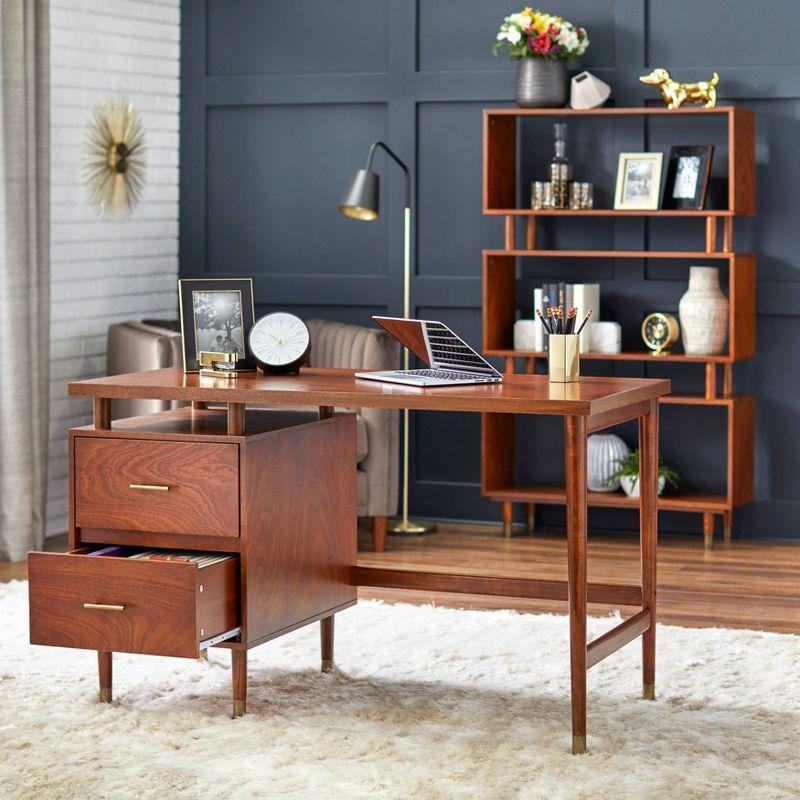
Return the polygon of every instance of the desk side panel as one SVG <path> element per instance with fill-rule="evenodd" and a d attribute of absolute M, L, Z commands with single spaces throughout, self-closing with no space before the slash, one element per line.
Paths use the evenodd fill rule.
<path fill-rule="evenodd" d="M 349 572 L 356 559 L 357 527 L 355 415 L 346 414 L 299 427 L 278 431 L 260 440 L 247 442 L 242 449 L 242 578 L 244 598 L 244 642 L 254 644 L 281 630 L 299 625 L 343 604 L 356 601 L 356 588 L 350 585 Z"/>

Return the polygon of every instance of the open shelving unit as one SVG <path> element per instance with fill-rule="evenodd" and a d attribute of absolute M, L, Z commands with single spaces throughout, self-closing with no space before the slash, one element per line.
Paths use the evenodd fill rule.
<path fill-rule="evenodd" d="M 727 416 L 726 457 L 726 486 L 719 493 L 697 492 L 669 493 L 659 499 L 659 509 L 702 513 L 705 549 L 712 547 L 716 516 L 722 516 L 724 539 L 730 539 L 733 511 L 753 498 L 754 396 L 733 394 L 733 364 L 755 357 L 755 305 L 756 263 L 754 254 L 734 252 L 734 217 L 755 214 L 755 128 L 753 112 L 735 107 L 669 109 L 653 108 L 549 109 L 501 109 L 484 111 L 483 150 L 483 214 L 504 216 L 504 248 L 483 250 L 483 348 L 485 355 L 504 358 L 504 373 L 514 373 L 516 359 L 523 359 L 526 373 L 535 373 L 536 359 L 546 359 L 546 352 L 514 350 L 512 329 L 517 318 L 517 263 L 522 258 L 617 259 L 649 259 L 657 269 L 659 260 L 715 260 L 728 269 L 729 327 L 727 353 L 711 356 L 689 356 L 678 352 L 655 358 L 645 349 L 614 354 L 583 353 L 580 358 L 589 360 L 687 363 L 704 366 L 704 392 L 693 394 L 673 394 L 661 399 L 664 404 L 725 408 Z M 727 209 L 628 211 L 598 208 L 587 210 L 536 210 L 517 207 L 519 120 L 526 117 L 654 116 L 694 118 L 717 114 L 727 121 Z M 605 250 L 537 249 L 536 222 L 538 217 L 682 217 L 705 218 L 705 247 L 703 251 Z M 514 419 L 488 414 L 482 418 L 482 493 L 487 497 L 502 502 L 504 530 L 510 536 L 514 503 L 526 503 L 529 529 L 534 527 L 536 504 L 564 504 L 564 487 L 522 484 L 514 479 Z M 589 506 L 635 508 L 637 502 L 620 493 L 589 493 Z M 525 219 L 525 244 L 516 242 L 516 219 Z M 717 382 L 720 365 L 722 373 L 721 385 Z M 718 236 L 719 219 L 722 223 L 722 236 Z"/>

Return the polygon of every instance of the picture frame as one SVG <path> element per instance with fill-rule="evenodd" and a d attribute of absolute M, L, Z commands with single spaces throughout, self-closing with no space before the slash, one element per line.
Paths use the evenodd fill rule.
<path fill-rule="evenodd" d="M 614 206 L 614 210 L 658 210 L 661 194 L 661 180 L 663 161 L 663 154 L 659 152 L 628 152 L 619 154 Z"/>
<path fill-rule="evenodd" d="M 714 145 L 682 145 L 671 147 L 668 164 L 661 207 L 665 209 L 688 209 L 699 210 L 704 208 L 708 189 L 711 165 L 714 151 Z"/>
<path fill-rule="evenodd" d="M 184 369 L 185 373 L 200 371 L 199 355 L 201 351 L 230 352 L 241 354 L 241 359 L 237 360 L 237 369 L 253 369 L 247 347 L 248 337 L 255 320 L 253 285 L 252 278 L 218 278 L 214 279 L 182 279 L 178 281 Z"/>

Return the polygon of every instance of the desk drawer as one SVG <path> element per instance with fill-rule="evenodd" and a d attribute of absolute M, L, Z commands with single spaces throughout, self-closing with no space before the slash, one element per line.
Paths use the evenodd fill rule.
<path fill-rule="evenodd" d="M 239 536 L 239 473 L 238 444 L 193 443 L 105 438 L 74 437 L 75 450 L 73 474 L 74 485 L 75 523 L 78 527 L 115 529 L 211 536 Z"/>
<path fill-rule="evenodd" d="M 196 564 L 83 555 L 78 553 L 55 554 L 35 552 L 29 555 L 30 640 L 33 644 L 182 657 L 197 657 L 201 643 L 239 627 L 239 561 L 237 557 L 199 569 Z"/>

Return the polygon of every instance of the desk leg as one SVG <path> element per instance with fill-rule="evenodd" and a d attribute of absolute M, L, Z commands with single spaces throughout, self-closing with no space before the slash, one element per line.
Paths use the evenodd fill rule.
<path fill-rule="evenodd" d="M 565 455 L 566 499 L 570 633 L 572 719 L 572 754 L 584 753 L 586 749 L 587 640 L 587 429 L 586 418 L 582 416 L 567 416 L 565 420 Z"/>
<path fill-rule="evenodd" d="M 320 620 L 321 654 L 321 672 L 333 672 L 334 668 L 334 622 L 335 614 Z"/>
<path fill-rule="evenodd" d="M 241 716 L 246 713 L 247 669 L 247 649 L 231 649 L 232 664 L 233 718 Z"/>
<path fill-rule="evenodd" d="M 99 702 L 112 703 L 112 653 L 105 651 L 98 651 L 99 696 Z"/>
<path fill-rule="evenodd" d="M 657 546 L 658 514 L 657 509 L 658 459 L 658 400 L 653 400 L 650 407 L 650 412 L 639 420 L 640 478 L 640 524 L 641 580 L 643 608 L 650 611 L 650 629 L 643 634 L 643 697 L 650 700 L 655 699 L 655 656 L 656 610 Z"/>

